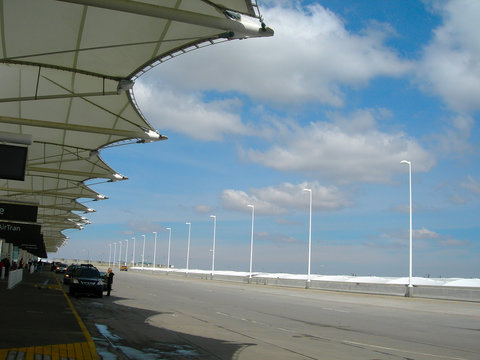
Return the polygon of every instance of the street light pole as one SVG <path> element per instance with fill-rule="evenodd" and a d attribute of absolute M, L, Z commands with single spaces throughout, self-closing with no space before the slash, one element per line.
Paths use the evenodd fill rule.
<path fill-rule="evenodd" d="M 144 261 L 145 249 L 146 235 L 142 235 L 144 239 L 143 244 L 142 260 L 142 271 L 144 267 Z"/>
<path fill-rule="evenodd" d="M 132 238 L 134 242 L 133 248 L 132 261 L 132 267 L 135 267 L 135 253 L 136 245 L 136 241 L 135 237 L 132 237 Z"/>
<path fill-rule="evenodd" d="M 247 206 L 252 208 L 252 212 L 251 231 L 251 241 L 250 258 L 249 277 L 250 278 L 252 278 L 252 272 L 253 254 L 253 247 L 254 229 L 254 205 L 247 205 Z"/>
<path fill-rule="evenodd" d="M 409 168 L 409 216 L 410 220 L 409 231 L 409 282 L 408 286 L 409 288 L 413 287 L 412 282 L 412 168 L 411 161 L 403 160 L 400 162 L 403 164 L 407 164 Z"/>
<path fill-rule="evenodd" d="M 154 236 L 155 234 L 154 243 L 154 250 L 153 265 L 154 270 L 156 266 L 156 255 L 157 239 L 157 232 L 153 232 Z"/>
<path fill-rule="evenodd" d="M 122 241 L 119 241 L 119 251 L 118 266 L 120 270 L 121 263 L 121 259 L 122 245 Z"/>
<path fill-rule="evenodd" d="M 307 279 L 307 283 L 311 283 L 311 233 L 312 213 L 312 189 L 305 188 L 304 191 L 308 191 L 309 193 L 310 204 L 309 219 L 309 233 L 308 252 L 308 266 Z"/>
<path fill-rule="evenodd" d="M 169 227 L 165 229 L 167 229 L 168 230 L 169 230 L 168 248 L 167 259 L 167 270 L 171 269 L 170 268 L 170 257 L 171 241 L 171 228 Z"/>
<path fill-rule="evenodd" d="M 112 245 L 110 242 L 109 247 L 109 260 L 108 267 L 110 267 L 111 259 L 111 245 Z"/>
<path fill-rule="evenodd" d="M 188 225 L 188 232 L 187 249 L 186 267 L 186 271 L 188 274 L 189 267 L 189 263 L 190 245 L 190 240 L 191 224 L 190 222 L 186 222 L 186 225 Z"/>
<path fill-rule="evenodd" d="M 215 257 L 215 246 L 216 228 L 216 216 L 214 215 L 210 215 L 210 217 L 214 219 L 213 239 L 212 256 L 212 269 L 211 274 L 213 277 L 214 273 Z"/>
<path fill-rule="evenodd" d="M 114 251 L 113 262 L 112 267 L 116 266 L 115 265 L 116 253 L 116 247 L 117 243 L 115 241 L 114 243 Z"/>
<path fill-rule="evenodd" d="M 126 245 L 125 256 L 125 266 L 127 266 L 127 262 L 128 250 L 128 239 L 124 240 L 126 241 Z"/>

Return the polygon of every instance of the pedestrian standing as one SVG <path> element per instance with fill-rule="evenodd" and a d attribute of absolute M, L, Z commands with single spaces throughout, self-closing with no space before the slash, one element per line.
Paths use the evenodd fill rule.
<path fill-rule="evenodd" d="M 105 276 L 105 280 L 107 285 L 107 296 L 110 296 L 110 293 L 112 289 L 113 280 L 114 274 L 111 268 L 108 268 L 107 272 Z"/>

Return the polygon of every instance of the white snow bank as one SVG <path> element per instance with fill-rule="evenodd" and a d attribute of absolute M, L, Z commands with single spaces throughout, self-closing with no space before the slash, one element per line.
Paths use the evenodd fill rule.
<path fill-rule="evenodd" d="M 434 279 L 428 278 L 412 277 L 412 284 L 415 285 L 426 285 L 441 286 L 445 284 L 445 281 L 443 280 Z M 394 278 L 390 279 L 387 283 L 392 284 L 405 284 L 405 285 L 409 283 L 409 278 L 407 277 L 403 277 L 399 278 Z"/>
<path fill-rule="evenodd" d="M 367 283 L 379 283 L 384 284 L 388 283 L 387 279 L 385 278 L 373 276 L 353 276 L 355 277 L 351 277 L 345 281 L 348 282 Z"/>
<path fill-rule="evenodd" d="M 352 282 L 361 283 L 392 284 L 408 285 L 409 281 L 409 277 L 388 277 L 366 276 L 328 275 L 311 274 L 311 281 L 318 281 Z M 444 286 L 467 287 L 480 287 L 480 278 L 471 279 L 459 278 L 434 278 L 412 277 L 412 285 L 419 285 Z M 307 274 L 270 273 L 254 272 L 251 277 L 285 279 L 302 280 L 307 281 Z M 231 271 L 215 270 L 214 274 L 231 276 L 246 277 L 250 275 L 250 272 Z M 144 268 L 144 270 L 151 271 L 176 272 L 185 273 L 187 269 L 169 268 Z M 189 269 L 188 273 L 205 274 L 211 274 L 211 270 Z M 136 270 L 142 270 L 142 267 L 135 267 Z"/>
<path fill-rule="evenodd" d="M 459 279 L 450 281 L 445 284 L 445 286 L 449 286 L 468 287 L 480 287 L 480 279 L 476 278 L 478 279 Z"/>

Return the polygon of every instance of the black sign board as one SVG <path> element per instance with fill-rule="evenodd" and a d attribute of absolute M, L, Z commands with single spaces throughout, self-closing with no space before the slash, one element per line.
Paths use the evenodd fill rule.
<path fill-rule="evenodd" d="M 5 179 L 17 180 L 24 181 L 27 157 L 28 148 L 24 146 L 16 146 L 12 145 L 0 144 L 0 159 L 1 163 L 0 170 L 0 178 Z"/>
<path fill-rule="evenodd" d="M 43 236 L 40 232 L 41 230 L 41 226 L 36 224 L 30 224 L 0 221 L 0 238 L 5 239 L 6 243 L 11 243 L 27 251 L 32 254 L 43 258 L 47 257 Z"/>
<path fill-rule="evenodd" d="M 0 203 L 0 220 L 9 220 L 31 222 L 37 222 L 37 217 L 38 208 L 37 206 L 18 204 L 4 203 Z"/>
<path fill-rule="evenodd" d="M 36 237 L 40 234 L 41 226 L 34 224 L 28 224 L 9 222 L 0 222 L 0 238 L 4 239 L 8 242 L 12 242 L 17 246 L 19 241 L 27 240 L 30 238 Z"/>
<path fill-rule="evenodd" d="M 42 258 L 46 258 L 48 256 L 47 255 L 42 233 L 37 235 L 20 241 L 15 241 L 16 245 L 34 255 Z"/>

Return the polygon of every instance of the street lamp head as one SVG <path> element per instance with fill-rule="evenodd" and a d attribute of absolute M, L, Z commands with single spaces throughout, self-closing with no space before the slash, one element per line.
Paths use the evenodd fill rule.
<path fill-rule="evenodd" d="M 153 234 L 157 235 L 157 232 L 155 231 L 151 233 L 153 233 Z"/>
<path fill-rule="evenodd" d="M 216 218 L 216 215 L 210 215 L 211 218 Z"/>
<path fill-rule="evenodd" d="M 306 188 L 302 189 L 305 191 L 312 192 L 312 189 Z"/>
<path fill-rule="evenodd" d="M 171 230 L 171 228 L 169 227 L 167 227 L 166 230 Z"/>
<path fill-rule="evenodd" d="M 191 225 L 191 223 L 190 222 L 186 222 L 186 225 Z"/>
<path fill-rule="evenodd" d="M 399 162 L 402 164 L 412 165 L 411 164 L 411 162 L 407 160 L 403 160 Z"/>
<path fill-rule="evenodd" d="M 254 208 L 254 205 L 250 204 L 246 206 L 253 208 Z"/>

